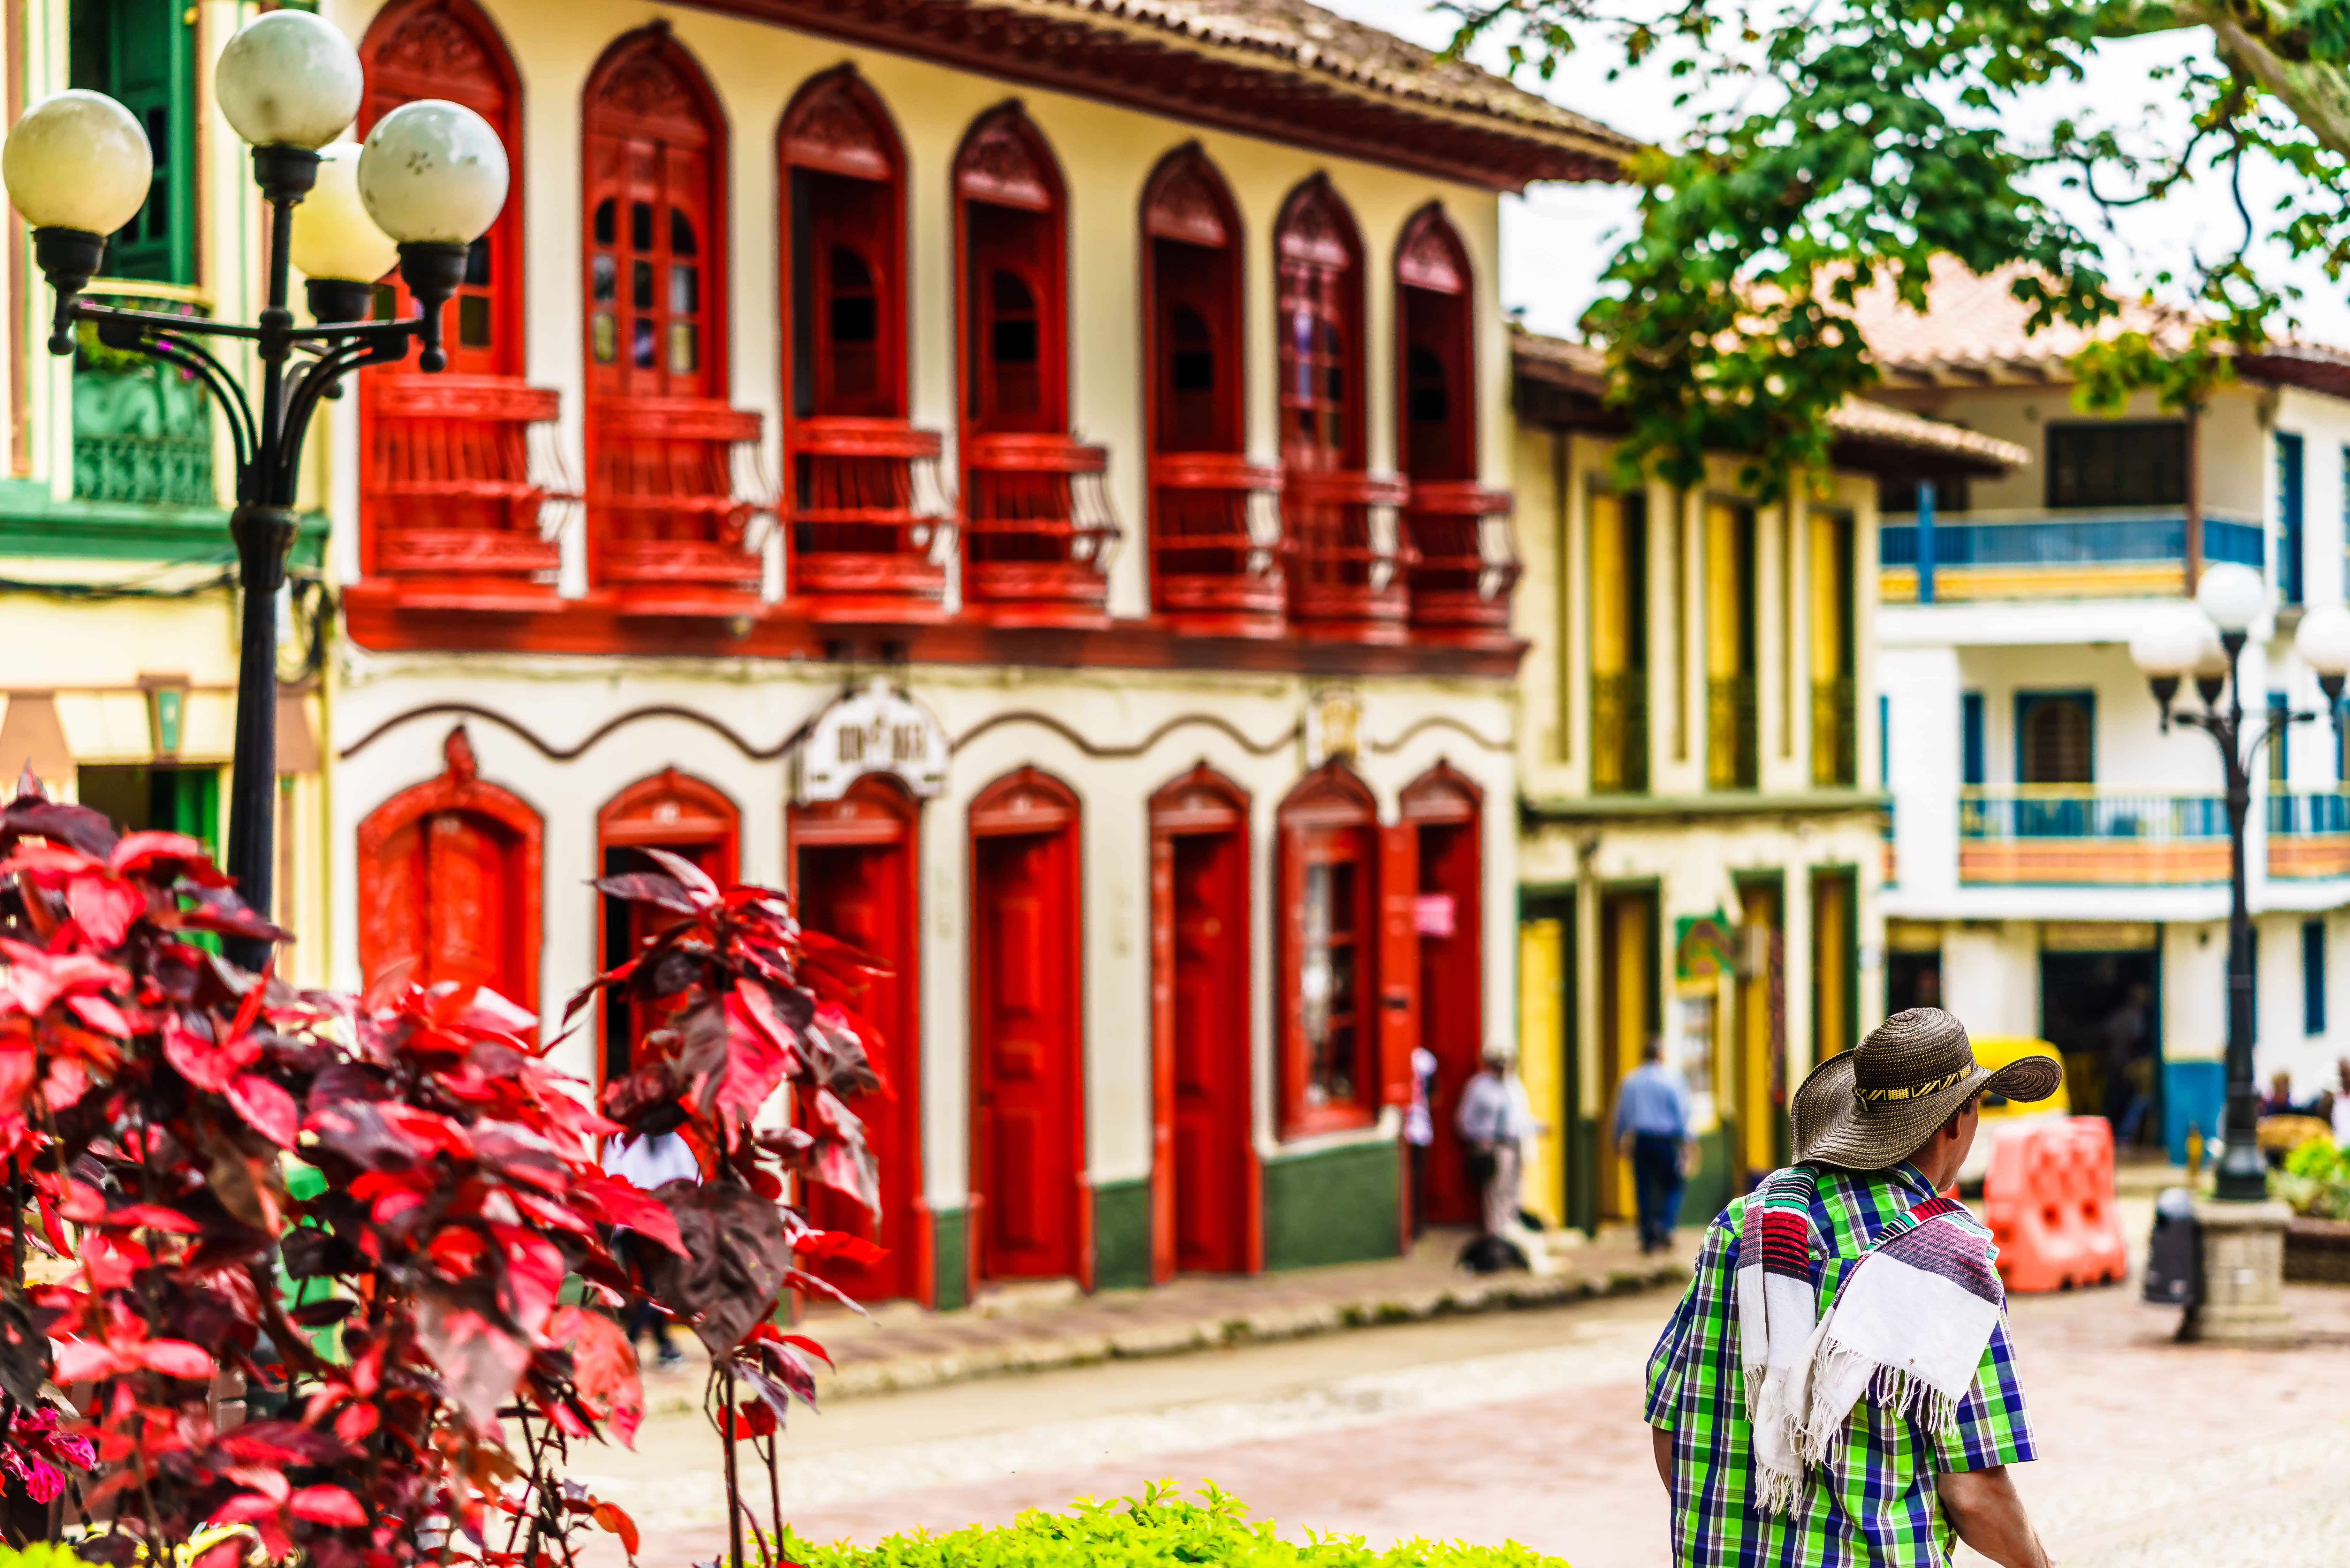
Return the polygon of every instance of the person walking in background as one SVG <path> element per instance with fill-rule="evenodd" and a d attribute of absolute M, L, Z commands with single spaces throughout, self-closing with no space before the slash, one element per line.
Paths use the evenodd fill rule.
<path fill-rule="evenodd" d="M 1523 1085 L 1511 1067 L 1509 1046 L 1501 1043 L 1487 1044 L 1480 1071 L 1463 1085 L 1456 1118 L 1456 1129 L 1462 1139 L 1470 1185 L 1482 1195 L 1482 1237 L 1499 1240 L 1514 1253 L 1517 1266 L 1525 1266 L 1525 1258 L 1507 1238 L 1518 1228 L 1522 1140 L 1542 1130 Z"/>
<path fill-rule="evenodd" d="M 699 1181 L 702 1170 L 688 1144 L 672 1131 L 641 1136 L 632 1139 L 610 1138 L 605 1146 L 600 1162 L 608 1174 L 618 1176 L 649 1192 L 672 1180 Z M 670 1340 L 667 1316 L 649 1302 L 641 1299 L 632 1305 L 625 1328 L 632 1351 L 640 1338 L 650 1335 L 661 1370 L 676 1369 L 683 1365 L 684 1356 Z M 623 1229 L 619 1239 L 623 1245 L 632 1245 L 635 1238 Z"/>
<path fill-rule="evenodd" d="M 1651 1034 L 1645 1045 L 1643 1064 L 1626 1077 L 1619 1088 L 1614 1134 L 1618 1153 L 1630 1159 L 1633 1167 L 1641 1248 L 1644 1254 L 1669 1248 L 1677 1221 L 1687 1170 L 1685 1160 L 1690 1150 L 1690 1093 L 1681 1073 L 1664 1063 L 1662 1039 Z"/>
<path fill-rule="evenodd" d="M 1439 1063 L 1434 1054 L 1423 1045 L 1415 1047 L 1411 1053 L 1412 1096 L 1404 1118 L 1404 1134 L 1409 1165 L 1410 1233 L 1415 1241 L 1424 1230 L 1428 1191 L 1427 1168 L 1433 1138 L 1432 1102 L 1435 1095 Z"/>

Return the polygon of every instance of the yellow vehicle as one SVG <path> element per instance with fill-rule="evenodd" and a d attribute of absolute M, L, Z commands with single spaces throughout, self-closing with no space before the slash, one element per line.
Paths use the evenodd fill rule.
<path fill-rule="evenodd" d="M 2061 1083 L 2054 1095 L 2044 1100 L 2025 1105 L 1987 1094 L 1979 1102 L 1981 1126 L 1974 1145 L 1960 1174 L 1960 1188 L 1971 1190 L 1980 1187 L 1989 1168 L 1997 1139 L 2013 1127 L 2071 1116 L 2067 1089 Z M 2054 1044 L 2038 1038 L 1994 1035 L 1972 1037 L 1973 1053 L 1979 1064 L 1994 1071 L 2029 1055 L 2043 1055 L 2062 1062 L 2061 1053 Z"/>

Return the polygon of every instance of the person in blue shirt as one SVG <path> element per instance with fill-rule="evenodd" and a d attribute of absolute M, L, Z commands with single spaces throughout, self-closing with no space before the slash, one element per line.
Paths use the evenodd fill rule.
<path fill-rule="evenodd" d="M 1665 1064 L 1662 1039 L 1652 1034 L 1645 1044 L 1643 1064 L 1624 1079 L 1619 1088 L 1614 1130 L 1618 1153 L 1629 1158 L 1633 1167 L 1642 1253 L 1667 1249 L 1677 1222 L 1686 1176 L 1685 1158 L 1690 1147 L 1690 1093 L 1681 1073 Z"/>

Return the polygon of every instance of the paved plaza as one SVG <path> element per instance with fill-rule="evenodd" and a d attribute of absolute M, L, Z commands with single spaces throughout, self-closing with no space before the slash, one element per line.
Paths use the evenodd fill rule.
<path fill-rule="evenodd" d="M 1670 1292 L 991 1379 L 846 1400 L 794 1425 L 786 1439 L 784 1509 L 806 1535 L 863 1540 L 918 1524 L 940 1528 L 1135 1490 L 1154 1478 L 1211 1478 L 1286 1528 L 1523 1541 L 1587 1568 L 1665 1563 L 1661 1496 L 1638 1417 L 1640 1366 L 1674 1293 Z M 2297 1286 L 2288 1295 L 2305 1344 L 2293 1352 L 2215 1350 L 2174 1344 L 2176 1313 L 2142 1306 L 2126 1288 L 2017 1300 L 2012 1320 L 2043 1458 L 2017 1474 L 2053 1553 L 2070 1568 L 2158 1568 L 2334 1561 L 2350 1522 L 2350 1290 Z M 637 1453 L 580 1453 L 574 1472 L 631 1509 L 644 1527 L 649 1566 L 709 1561 L 721 1547 L 717 1450 L 696 1418 L 674 1412 L 649 1419 Z"/>

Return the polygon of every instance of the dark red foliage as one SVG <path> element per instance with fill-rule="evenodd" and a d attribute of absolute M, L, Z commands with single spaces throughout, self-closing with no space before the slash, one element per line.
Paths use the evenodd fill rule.
<path fill-rule="evenodd" d="M 172 834 L 118 835 L 100 815 L 25 790 L 0 812 L 0 1153 L 18 1218 L 0 1302 L 0 1469 L 36 1502 L 77 1478 L 78 1507 L 111 1536 L 85 1552 L 127 1561 L 131 1540 L 182 1546 L 207 1526 L 244 1525 L 272 1558 L 300 1551 L 317 1568 L 385 1568 L 430 1559 L 529 1566 L 570 1559 L 573 1531 L 590 1523 L 636 1543 L 627 1515 L 552 1474 L 570 1440 L 633 1434 L 644 1405 L 631 1349 L 611 1314 L 646 1297 L 692 1327 L 712 1354 L 712 1415 L 723 1432 L 780 1422 L 789 1398 L 812 1399 L 811 1343 L 773 1326 L 784 1293 L 819 1285 L 794 1264 L 852 1244 L 813 1229 L 783 1199 L 799 1181 L 823 1181 L 873 1202 L 874 1166 L 843 1097 L 877 1087 L 866 1035 L 835 992 L 856 961 L 834 944 L 803 972 L 804 937 L 779 893 L 717 887 L 685 862 L 600 886 L 675 917 L 643 951 L 572 1002 L 571 1016 L 608 986 L 660 1025 L 598 1109 L 530 1038 L 537 1020 L 475 987 L 385 983 L 362 999 L 301 992 L 235 971 L 186 939 L 194 930 L 283 939 L 245 908 L 194 841 Z M 598 1168 L 598 1139 L 674 1130 L 696 1154 L 702 1178 L 646 1193 Z M 271 1416 L 237 1424 L 239 1393 Z"/>

